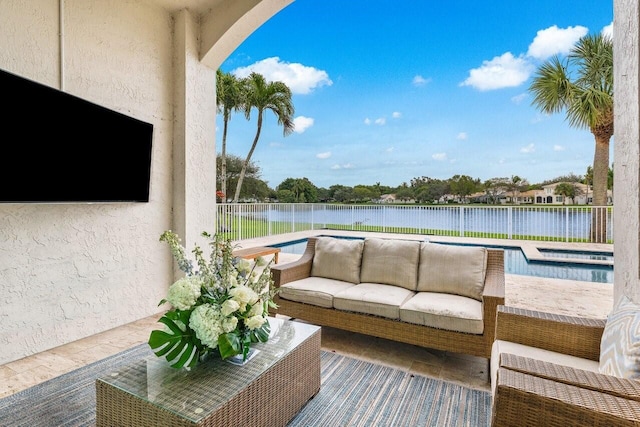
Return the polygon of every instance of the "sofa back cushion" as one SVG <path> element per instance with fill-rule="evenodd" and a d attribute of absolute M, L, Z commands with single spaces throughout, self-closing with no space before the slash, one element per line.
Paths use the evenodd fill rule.
<path fill-rule="evenodd" d="M 478 246 L 462 246 L 422 242 L 420 252 L 420 259 L 417 291 L 449 293 L 468 297 L 482 301 L 487 263 L 487 248 Z"/>
<path fill-rule="evenodd" d="M 364 247 L 360 279 L 362 283 L 375 283 L 399 286 L 414 291 L 416 290 L 418 273 L 418 266 L 420 250 L 420 242 L 392 239 L 366 238 L 364 242 Z"/>
<path fill-rule="evenodd" d="M 356 284 L 360 283 L 360 270 L 364 244 L 364 240 L 334 238 L 330 237 L 319 237 L 316 242 L 314 258 L 312 263 L 311 276 L 340 280 Z"/>

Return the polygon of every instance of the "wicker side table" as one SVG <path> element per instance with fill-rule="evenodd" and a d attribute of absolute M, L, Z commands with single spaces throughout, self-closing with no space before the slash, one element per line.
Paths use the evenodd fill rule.
<path fill-rule="evenodd" d="M 164 360 L 153 356 L 106 375 L 96 380 L 96 427 L 212 426 L 231 425 L 260 426 L 285 426 L 320 389 L 320 327 L 282 319 L 269 318 L 272 328 L 272 336 L 268 342 L 254 345 L 260 352 L 244 366 L 237 366 L 215 357 L 191 370 L 175 370 Z"/>

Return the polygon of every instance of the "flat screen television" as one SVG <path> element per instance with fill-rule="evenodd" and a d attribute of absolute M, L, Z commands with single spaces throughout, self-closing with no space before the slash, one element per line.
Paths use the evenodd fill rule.
<path fill-rule="evenodd" d="M 0 96 L 5 106 L 0 117 L 0 203 L 149 202 L 150 177 L 153 125 L 114 111 L 61 91 L 5 71 L 0 69 Z"/>

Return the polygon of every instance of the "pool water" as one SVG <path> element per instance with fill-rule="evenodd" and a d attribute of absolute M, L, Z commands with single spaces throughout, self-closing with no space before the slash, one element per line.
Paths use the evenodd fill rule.
<path fill-rule="evenodd" d="M 552 249 L 538 248 L 539 252 L 545 257 L 552 258 L 563 258 L 585 259 L 590 260 L 609 261 L 613 261 L 613 252 L 587 251 L 576 251 L 572 250 Z"/>
<path fill-rule="evenodd" d="M 484 245 L 490 248 L 499 248 L 505 250 L 505 273 L 549 278 L 602 283 L 613 283 L 613 266 L 603 265 L 592 265 L 567 262 L 541 262 L 529 261 L 524 255 L 519 247 Z M 303 254 L 307 243 L 307 239 L 300 239 L 298 240 L 270 245 L 271 246 L 280 248 L 282 253 L 299 254 Z M 575 252 L 571 252 L 565 255 L 566 258 L 580 258 L 579 256 L 575 256 Z M 432 244 L 441 244 L 462 245 L 479 246 L 477 245 L 434 242 Z M 357 237 L 330 236 L 335 237 L 351 239 L 362 239 Z"/>

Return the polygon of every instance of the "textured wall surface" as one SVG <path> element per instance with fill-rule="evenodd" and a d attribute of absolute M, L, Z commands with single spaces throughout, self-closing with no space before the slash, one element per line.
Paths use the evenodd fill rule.
<path fill-rule="evenodd" d="M 149 203 L 75 204 L 0 204 L 0 364 L 116 327 L 159 312 L 158 304 L 176 275 L 168 246 L 157 239 L 165 229 L 180 231 L 189 252 L 195 243 L 203 243 L 199 235 L 203 231 L 215 232 L 215 71 L 220 63 L 201 61 L 211 48 L 231 53 L 254 29 L 292 0 L 256 0 L 241 3 L 234 0 L 0 0 L 0 68 L 153 124 L 154 129 Z M 204 47 L 201 34 L 214 34 L 214 28 L 227 28 L 220 41 L 210 38 Z M 254 27 L 218 21 L 241 19 L 248 12 Z M 240 14 L 212 14 L 212 10 L 236 10 L 240 3 Z"/>
<path fill-rule="evenodd" d="M 78 204 L 0 204 L 0 324 L 0 364 L 157 313 L 157 302 L 164 297 L 173 269 L 169 251 L 158 239 L 160 234 L 171 225 L 171 180 L 172 168 L 171 141 L 173 128 L 172 19 L 164 10 L 136 2 L 65 0 L 63 4 L 63 20 L 59 19 L 59 0 L 41 0 L 34 2 L 3 0 L 0 4 L 0 68 L 60 89 L 60 74 L 67 92 L 154 125 L 150 203 Z M 63 49 L 59 48 L 59 31 L 62 35 Z"/>
<path fill-rule="evenodd" d="M 615 237 L 615 258 L 614 295 L 617 300 L 623 293 L 640 304 L 640 146 L 640 123 L 639 70 L 639 8 L 637 0 L 614 0 L 614 72 L 615 94 L 614 193 L 615 207 L 614 211 Z"/>

